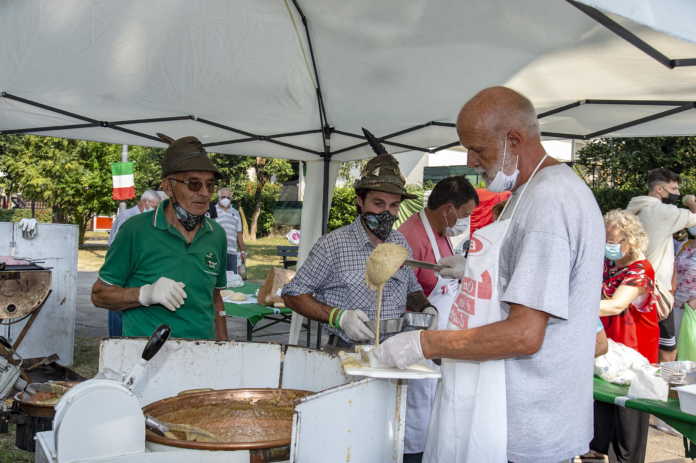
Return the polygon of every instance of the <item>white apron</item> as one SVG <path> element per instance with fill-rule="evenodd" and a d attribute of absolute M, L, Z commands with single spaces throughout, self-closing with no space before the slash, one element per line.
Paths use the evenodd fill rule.
<path fill-rule="evenodd" d="M 408 380 L 405 438 L 404 443 L 404 453 L 420 453 L 424 451 L 425 447 L 427 432 L 438 382 L 436 379 Z M 428 297 L 429 301 L 438 311 L 438 330 L 446 327 L 450 309 L 458 292 L 458 280 L 449 279 L 438 276 L 437 283 Z M 420 217 L 423 224 L 434 254 L 436 262 L 442 258 L 433 232 L 425 213 L 421 210 Z"/>
<path fill-rule="evenodd" d="M 507 463 L 507 414 L 505 360 L 473 361 L 442 359 L 442 378 L 434 404 L 423 463 Z M 478 327 L 499 321 L 508 316 L 509 306 L 500 300 L 499 257 L 501 248 L 514 213 L 534 175 L 541 165 L 544 157 L 525 184 L 509 218 L 495 222 L 473 233 L 464 276 L 461 281 L 459 293 L 450 311 L 448 329 L 464 329 Z"/>

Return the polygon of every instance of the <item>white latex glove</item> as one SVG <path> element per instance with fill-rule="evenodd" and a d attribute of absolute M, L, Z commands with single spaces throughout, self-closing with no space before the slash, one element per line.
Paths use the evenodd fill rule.
<path fill-rule="evenodd" d="M 29 239 L 33 238 L 36 234 L 37 228 L 37 220 L 32 218 L 24 218 L 20 220 L 19 225 L 22 232 L 23 237 Z"/>
<path fill-rule="evenodd" d="M 466 261 L 466 257 L 462 255 L 454 255 L 452 256 L 445 257 L 439 260 L 438 263 L 439 265 L 443 265 L 445 267 L 438 273 L 445 278 L 460 279 L 463 277 L 465 269 Z"/>
<path fill-rule="evenodd" d="M 353 310 L 345 310 L 339 323 L 339 327 L 344 331 L 351 340 L 356 341 L 364 341 L 374 339 L 375 335 L 372 331 L 366 324 L 370 320 L 366 313 L 359 309 Z"/>
<path fill-rule="evenodd" d="M 436 330 L 438 326 L 438 312 L 436 308 L 432 306 L 427 306 L 423 311 L 423 313 L 430 314 L 434 315 L 433 316 L 430 326 L 427 328 L 430 330 Z"/>
<path fill-rule="evenodd" d="M 182 306 L 187 295 L 184 290 L 185 284 L 165 277 L 161 277 L 153 284 L 148 284 L 141 287 L 139 294 L 139 302 L 144 306 L 149 306 L 155 304 L 159 304 L 171 311 L 175 311 Z"/>
<path fill-rule="evenodd" d="M 378 366 L 388 368 L 395 367 L 404 369 L 424 359 L 420 340 L 421 330 L 400 333 L 389 338 L 383 342 L 375 349 L 370 352 Z"/>

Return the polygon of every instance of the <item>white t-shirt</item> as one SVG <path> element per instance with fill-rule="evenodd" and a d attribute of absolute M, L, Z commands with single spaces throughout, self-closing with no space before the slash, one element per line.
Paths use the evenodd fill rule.
<path fill-rule="evenodd" d="M 243 231 L 241 217 L 238 211 L 232 207 L 230 207 L 226 210 L 216 204 L 217 217 L 216 220 L 224 230 L 227 236 L 227 250 L 228 254 L 237 253 L 238 249 L 237 237 L 237 233 Z"/>
<path fill-rule="evenodd" d="M 531 181 L 515 213 L 501 251 L 500 272 L 501 298 L 504 302 L 519 304 L 548 313 L 549 318 L 542 347 L 535 355 L 506 359 L 508 419 L 508 459 L 516 463 L 531 463 L 558 462 L 586 452 L 593 435 L 593 362 L 602 278 L 605 235 L 603 219 L 596 201 L 589 188 L 568 166 L 561 164 L 541 169 Z M 504 214 L 509 217 L 523 188 L 519 186 Z"/>
<path fill-rule="evenodd" d="M 637 215 L 643 225 L 649 239 L 646 256 L 655 270 L 655 276 L 665 288 L 671 288 L 674 265 L 675 250 L 673 240 L 673 234 L 685 228 L 696 226 L 696 215 L 689 210 L 672 205 L 663 204 L 659 199 L 649 196 L 639 196 L 631 199 L 626 210 Z"/>

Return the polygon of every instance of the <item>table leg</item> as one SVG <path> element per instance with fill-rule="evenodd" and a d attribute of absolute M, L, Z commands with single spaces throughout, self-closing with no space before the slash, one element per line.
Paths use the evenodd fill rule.
<path fill-rule="evenodd" d="M 247 339 L 247 341 L 252 341 L 253 327 L 253 326 L 247 319 L 246 321 Z"/>
<path fill-rule="evenodd" d="M 322 331 L 322 323 L 319 321 L 317 321 L 317 328 L 316 345 L 316 349 L 320 349 L 321 345 Z"/>

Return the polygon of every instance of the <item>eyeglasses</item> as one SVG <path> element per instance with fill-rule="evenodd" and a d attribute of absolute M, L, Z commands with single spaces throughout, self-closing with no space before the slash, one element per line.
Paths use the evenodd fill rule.
<path fill-rule="evenodd" d="M 193 192 L 197 192 L 200 191 L 204 184 L 204 183 L 199 180 L 194 179 L 186 180 L 181 180 L 174 178 L 170 178 L 169 180 L 184 184 L 186 184 L 189 190 Z M 205 183 L 206 190 L 210 193 L 214 193 L 217 190 L 218 186 L 215 181 L 209 181 Z"/>

